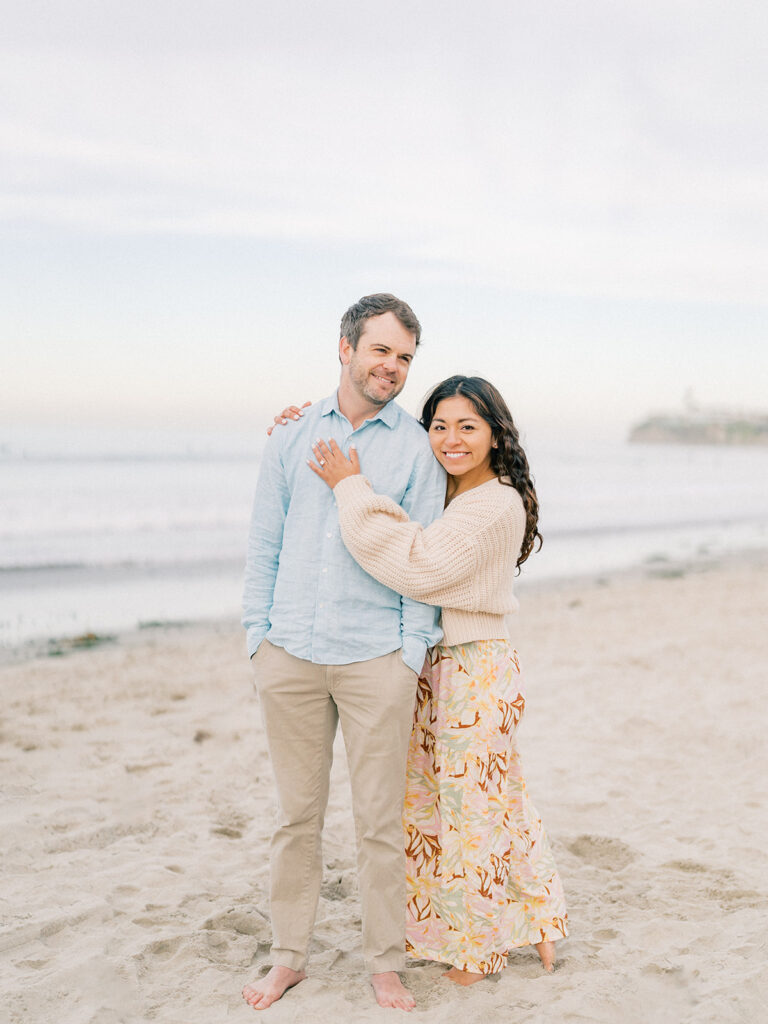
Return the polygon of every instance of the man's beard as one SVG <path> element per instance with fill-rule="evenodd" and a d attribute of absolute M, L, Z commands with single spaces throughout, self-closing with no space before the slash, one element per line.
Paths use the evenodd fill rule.
<path fill-rule="evenodd" d="M 370 375 L 367 371 L 362 371 L 352 363 L 350 366 L 350 379 L 358 392 L 368 401 L 372 404 L 382 407 L 387 404 L 397 396 L 402 391 L 402 386 L 398 388 L 397 383 L 392 380 L 393 388 L 392 393 L 385 398 L 380 395 L 372 392 L 369 386 L 369 379 Z"/>

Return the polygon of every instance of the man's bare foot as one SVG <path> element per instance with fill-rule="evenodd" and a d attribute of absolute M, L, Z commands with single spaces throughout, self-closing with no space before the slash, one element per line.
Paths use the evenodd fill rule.
<path fill-rule="evenodd" d="M 243 998 L 255 1009 L 259 1010 L 266 1009 L 283 996 L 286 991 L 306 978 L 306 974 L 302 971 L 296 971 L 287 967 L 276 965 L 259 981 L 245 986 L 242 992 Z"/>
<path fill-rule="evenodd" d="M 396 1008 L 411 1012 L 415 1005 L 415 1001 L 403 984 L 396 972 L 389 972 L 371 974 L 371 983 L 379 1006 Z"/>
<path fill-rule="evenodd" d="M 542 965 L 547 972 L 553 972 L 556 958 L 555 945 L 555 941 L 544 941 L 536 944 L 536 948 L 540 957 Z"/>
<path fill-rule="evenodd" d="M 481 973 L 469 972 L 461 970 L 455 967 L 451 967 L 448 971 L 443 974 L 442 977 L 462 986 L 470 986 L 482 980 L 485 976 Z"/>

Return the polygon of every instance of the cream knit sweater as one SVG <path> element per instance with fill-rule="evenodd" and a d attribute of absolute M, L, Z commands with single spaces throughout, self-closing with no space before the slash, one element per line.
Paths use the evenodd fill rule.
<path fill-rule="evenodd" d="M 404 596 L 442 607 L 443 643 L 449 646 L 485 639 L 503 639 L 509 636 L 504 616 L 519 607 L 513 592 L 513 577 L 525 530 L 525 510 L 518 491 L 494 479 L 453 498 L 442 517 L 426 528 L 415 522 L 391 499 L 374 493 L 366 479 L 359 474 L 343 479 L 334 489 L 342 537 L 351 554 L 370 575 Z"/>

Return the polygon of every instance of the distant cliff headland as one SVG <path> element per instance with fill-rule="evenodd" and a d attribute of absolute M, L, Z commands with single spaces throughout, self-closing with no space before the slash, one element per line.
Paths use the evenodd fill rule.
<path fill-rule="evenodd" d="M 663 414 L 653 415 L 631 428 L 628 439 L 630 443 L 668 443 L 710 445 L 768 445 L 768 414 L 756 414 L 723 410 L 707 410 L 689 407 L 685 412 L 676 414 Z"/>

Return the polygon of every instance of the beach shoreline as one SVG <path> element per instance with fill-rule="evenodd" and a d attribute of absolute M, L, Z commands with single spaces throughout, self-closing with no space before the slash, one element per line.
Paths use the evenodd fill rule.
<path fill-rule="evenodd" d="M 630 567 L 605 569 L 584 574 L 575 572 L 558 576 L 539 576 L 525 572 L 516 582 L 516 590 L 524 601 L 526 594 L 538 594 L 569 587 L 577 587 L 583 584 L 603 586 L 611 582 L 639 580 L 647 578 L 674 578 L 716 570 L 724 566 L 755 565 L 768 565 L 768 547 L 747 547 L 724 554 L 697 552 L 686 558 L 675 557 L 662 553 Z M 203 615 L 141 620 L 136 627 L 108 629 L 73 629 L 63 632 L 42 633 L 14 642 L 0 644 L 0 668 L 43 657 L 58 657 L 108 644 L 120 643 L 134 645 L 144 637 L 162 630 L 240 628 L 237 615 L 226 614 L 219 616 Z M 150 570 L 133 568 L 128 574 L 146 585 L 152 574 Z M 99 578 L 105 575 L 104 569 L 82 567 L 83 578 Z M 199 567 L 184 567 L 190 574 L 190 585 L 196 585 L 200 582 L 195 575 Z M 55 576 L 55 571 L 41 569 L 39 576 Z"/>
<path fill-rule="evenodd" d="M 761 610 L 768 606 L 768 553 L 752 552 L 720 562 L 664 563 L 589 578 L 522 583 L 514 633 L 527 683 L 527 707 L 519 739 L 529 790 L 544 821 L 567 892 L 571 935 L 559 944 L 559 970 L 547 977 L 531 949 L 515 950 L 501 976 L 460 992 L 440 980 L 440 965 L 412 963 L 405 974 L 418 1002 L 410 1020 L 460 1024 L 511 1014 L 519 1022 L 547 1020 L 694 1024 L 761 1019 L 768 999 L 765 976 L 768 855 L 763 709 L 768 645 Z M 119 634 L 114 641 L 52 657 L 35 657 L 0 667 L 5 704 L 0 742 L 0 768 L 4 781 L 0 847 L 6 878 L 0 939 L 0 979 L 9 1021 L 45 1024 L 54 1015 L 67 1024 L 160 1021 L 172 1024 L 254 1019 L 239 990 L 269 963 L 268 842 L 274 811 L 272 780 L 240 626 L 229 619 L 217 623 L 173 624 Z M 325 875 L 307 980 L 266 1013 L 271 1021 L 379 1020 L 362 966 L 352 823 L 343 747 L 338 740 L 324 842 Z"/>

